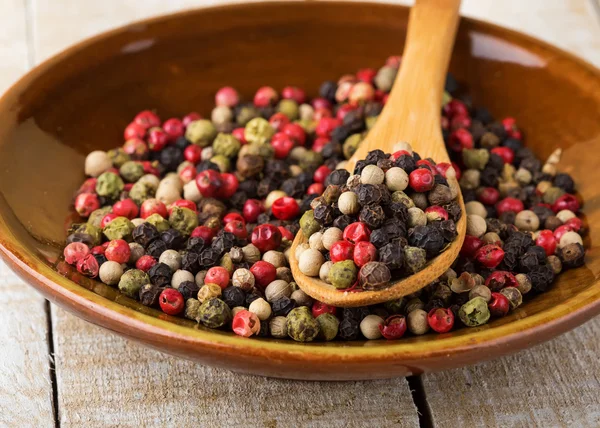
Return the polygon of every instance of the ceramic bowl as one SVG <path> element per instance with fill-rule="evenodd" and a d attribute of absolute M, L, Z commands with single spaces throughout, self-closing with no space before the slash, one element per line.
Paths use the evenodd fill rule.
<path fill-rule="evenodd" d="M 475 104 L 488 106 L 495 116 L 514 115 L 525 131 L 528 145 L 543 159 L 559 146 L 564 149 L 560 169 L 573 175 L 585 204 L 584 211 L 590 230 L 585 242 L 588 250 L 585 267 L 566 272 L 547 293 L 535 297 L 507 317 L 478 328 L 464 328 L 448 334 L 406 338 L 399 341 L 341 342 L 300 344 L 287 340 L 242 338 L 229 333 L 201 328 L 191 321 L 168 316 L 121 295 L 112 287 L 81 277 L 59 261 L 72 195 L 83 179 L 84 156 L 93 149 L 107 149 L 122 145 L 122 131 L 138 110 L 157 109 L 162 117 L 181 116 L 192 109 L 208 115 L 216 88 L 233 83 L 247 98 L 264 83 L 278 88 L 291 84 L 315 90 L 321 82 L 364 67 L 379 67 L 388 55 L 401 53 L 408 12 L 404 7 L 378 4 L 331 2 L 268 2 L 194 10 L 133 24 L 80 43 L 33 69 L 0 99 L 0 255 L 24 280 L 39 290 L 46 298 L 89 321 L 160 350 L 204 363 L 249 373 L 286 378 L 336 380 L 385 378 L 451 368 L 507 354 L 549 339 L 584 322 L 600 311 L 600 253 L 595 239 L 600 233 L 600 73 L 594 67 L 556 48 L 512 31 L 469 19 L 462 19 L 450 70 L 469 89 Z"/>

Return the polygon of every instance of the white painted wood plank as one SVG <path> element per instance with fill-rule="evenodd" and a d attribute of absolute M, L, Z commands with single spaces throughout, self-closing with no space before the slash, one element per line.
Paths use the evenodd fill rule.
<path fill-rule="evenodd" d="M 45 310 L 45 300 L 31 288 L 27 286 L 11 272 L 5 264 L 0 261 L 0 294 L 4 303 L 0 316 L 0 395 L 0 426 L 33 426 L 46 427 L 53 426 L 54 422 L 52 407 L 52 389 L 49 373 L 49 362 L 47 338 L 47 322 Z M 4 91 L 28 69 L 28 55 L 25 0 L 1 0 L 2 13 L 0 17 L 0 92 Z"/>

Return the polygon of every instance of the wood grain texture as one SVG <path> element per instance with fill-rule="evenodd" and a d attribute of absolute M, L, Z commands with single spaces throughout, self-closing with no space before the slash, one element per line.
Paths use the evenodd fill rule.
<path fill-rule="evenodd" d="M 0 291 L 4 304 L 3 308 L 0 312 L 0 395 L 0 426 L 24 426 L 33 425 L 43 427 L 53 426 L 52 389 L 49 373 L 49 360 L 47 342 L 47 324 L 44 299 L 20 280 L 0 261 Z M 3 0 L 0 20 L 0 93 L 20 77 L 28 68 L 28 54 L 25 0 Z"/>
<path fill-rule="evenodd" d="M 62 427 L 81 426 L 188 426 L 192 420 L 195 426 L 216 427 L 221 426 L 266 427 L 349 427 L 384 426 L 418 427 L 417 414 L 405 379 L 355 382 L 310 382 L 288 381 L 241 375 L 224 370 L 214 369 L 157 352 L 123 339 L 77 318 L 53 305 L 53 317 L 55 324 L 55 352 L 59 393 L 60 423 Z"/>

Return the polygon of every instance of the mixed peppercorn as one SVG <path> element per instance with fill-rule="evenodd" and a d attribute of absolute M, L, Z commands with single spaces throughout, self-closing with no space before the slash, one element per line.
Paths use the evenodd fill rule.
<path fill-rule="evenodd" d="M 185 316 L 208 328 L 231 329 L 236 335 L 287 338 L 303 342 L 316 340 L 397 339 L 406 334 L 445 333 L 459 326 L 480 326 L 493 317 L 502 317 L 522 304 L 523 296 L 545 292 L 562 270 L 582 266 L 584 225 L 577 215 L 580 208 L 571 176 L 558 172 L 559 149 L 543 164 L 522 144 L 523 136 L 512 117 L 496 122 L 486 109 L 473 107 L 468 98 L 458 98 L 456 82 L 449 75 L 441 113 L 444 138 L 453 161 L 451 165 L 422 158 L 405 143 L 390 155 L 375 149 L 349 173 L 343 168 L 381 112 L 401 62 L 399 57 L 390 57 L 380 70 L 367 69 L 321 84 L 318 97 L 308 100 L 303 90 L 289 86 L 279 92 L 267 86 L 259 89 L 250 103 L 243 102 L 235 89 L 228 87 L 218 90 L 210 120 L 195 113 L 162 121 L 156 113 L 143 110 L 124 130 L 124 144 L 115 150 L 91 152 L 84 161 L 87 178 L 75 195 L 74 208 L 83 221 L 70 226 L 63 260 L 82 274 L 118 288 L 125 295 L 173 316 Z M 467 235 L 458 260 L 443 276 L 415 294 L 372 307 L 338 308 L 313 300 L 295 285 L 288 263 L 291 242 L 300 228 L 309 239 L 297 252 L 303 273 L 320 277 L 338 288 L 380 289 L 394 277 L 418 271 L 454 238 L 461 211 L 455 200 L 458 182 L 466 203 Z"/>

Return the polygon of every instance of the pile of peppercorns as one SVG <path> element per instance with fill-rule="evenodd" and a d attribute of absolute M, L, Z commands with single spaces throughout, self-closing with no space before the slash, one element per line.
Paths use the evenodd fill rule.
<path fill-rule="evenodd" d="M 437 165 L 429 159 L 415 160 L 410 143 L 400 143 L 401 149 L 390 155 L 380 150 L 371 151 L 365 160 L 358 161 L 352 176 L 348 171 L 340 169 L 333 171 L 327 179 L 328 186 L 323 194 L 312 201 L 312 210 L 305 212 L 300 221 L 300 226 L 308 242 L 297 246 L 295 254 L 299 262 L 300 271 L 309 276 L 318 276 L 324 281 L 341 290 L 379 290 L 390 286 L 390 281 L 413 274 L 423 269 L 428 261 L 446 248 L 457 237 L 456 222 L 461 216 L 460 206 L 455 200 L 459 191 L 455 175 L 450 178 L 451 186 L 446 178 L 446 173 L 451 165 L 446 163 Z M 438 172 L 437 167 L 442 167 L 443 174 Z M 405 192 L 408 188 L 411 192 L 409 197 Z"/>
<path fill-rule="evenodd" d="M 289 337 L 297 341 L 401 338 L 407 331 L 418 336 L 431 329 L 441 333 L 454 329 L 457 317 L 465 326 L 478 326 L 519 306 L 524 295 L 545 292 L 561 270 L 583 265 L 583 223 L 576 215 L 579 209 L 572 178 L 556 171 L 561 152 L 557 151 L 543 165 L 522 143 L 522 134 L 511 117 L 497 123 L 485 109 L 472 107 L 467 98 L 457 98 L 457 84 L 449 75 L 441 113 L 444 137 L 453 160 L 452 165 L 421 158 L 407 143 L 391 155 L 375 150 L 349 174 L 343 168 L 383 108 L 400 64 L 400 57 L 390 57 L 380 70 L 365 69 L 322 84 L 318 97 L 309 101 L 301 88 L 287 87 L 279 93 L 269 86 L 258 89 L 251 103 L 242 102 L 236 90 L 227 86 L 217 92 L 210 121 L 195 113 L 162 121 L 155 112 L 143 111 L 125 128 L 123 146 L 114 150 L 90 152 L 84 164 L 87 178 L 75 195 L 74 208 L 83 221 L 70 226 L 63 260 L 82 274 L 116 287 L 124 294 L 170 315 L 182 315 L 209 328 L 229 329 L 241 336 Z M 457 179 L 467 206 L 467 236 L 458 261 L 442 277 L 413 295 L 372 307 L 336 308 L 312 299 L 296 286 L 288 265 L 289 247 L 300 226 L 311 239 L 298 252 L 303 270 L 322 277 L 342 289 L 352 286 L 359 266 L 364 273 L 359 283 L 363 289 L 380 289 L 392 275 L 416 272 L 454 238 L 460 210 L 455 201 Z M 318 270 L 309 264 L 311 254 L 319 254 Z"/>

